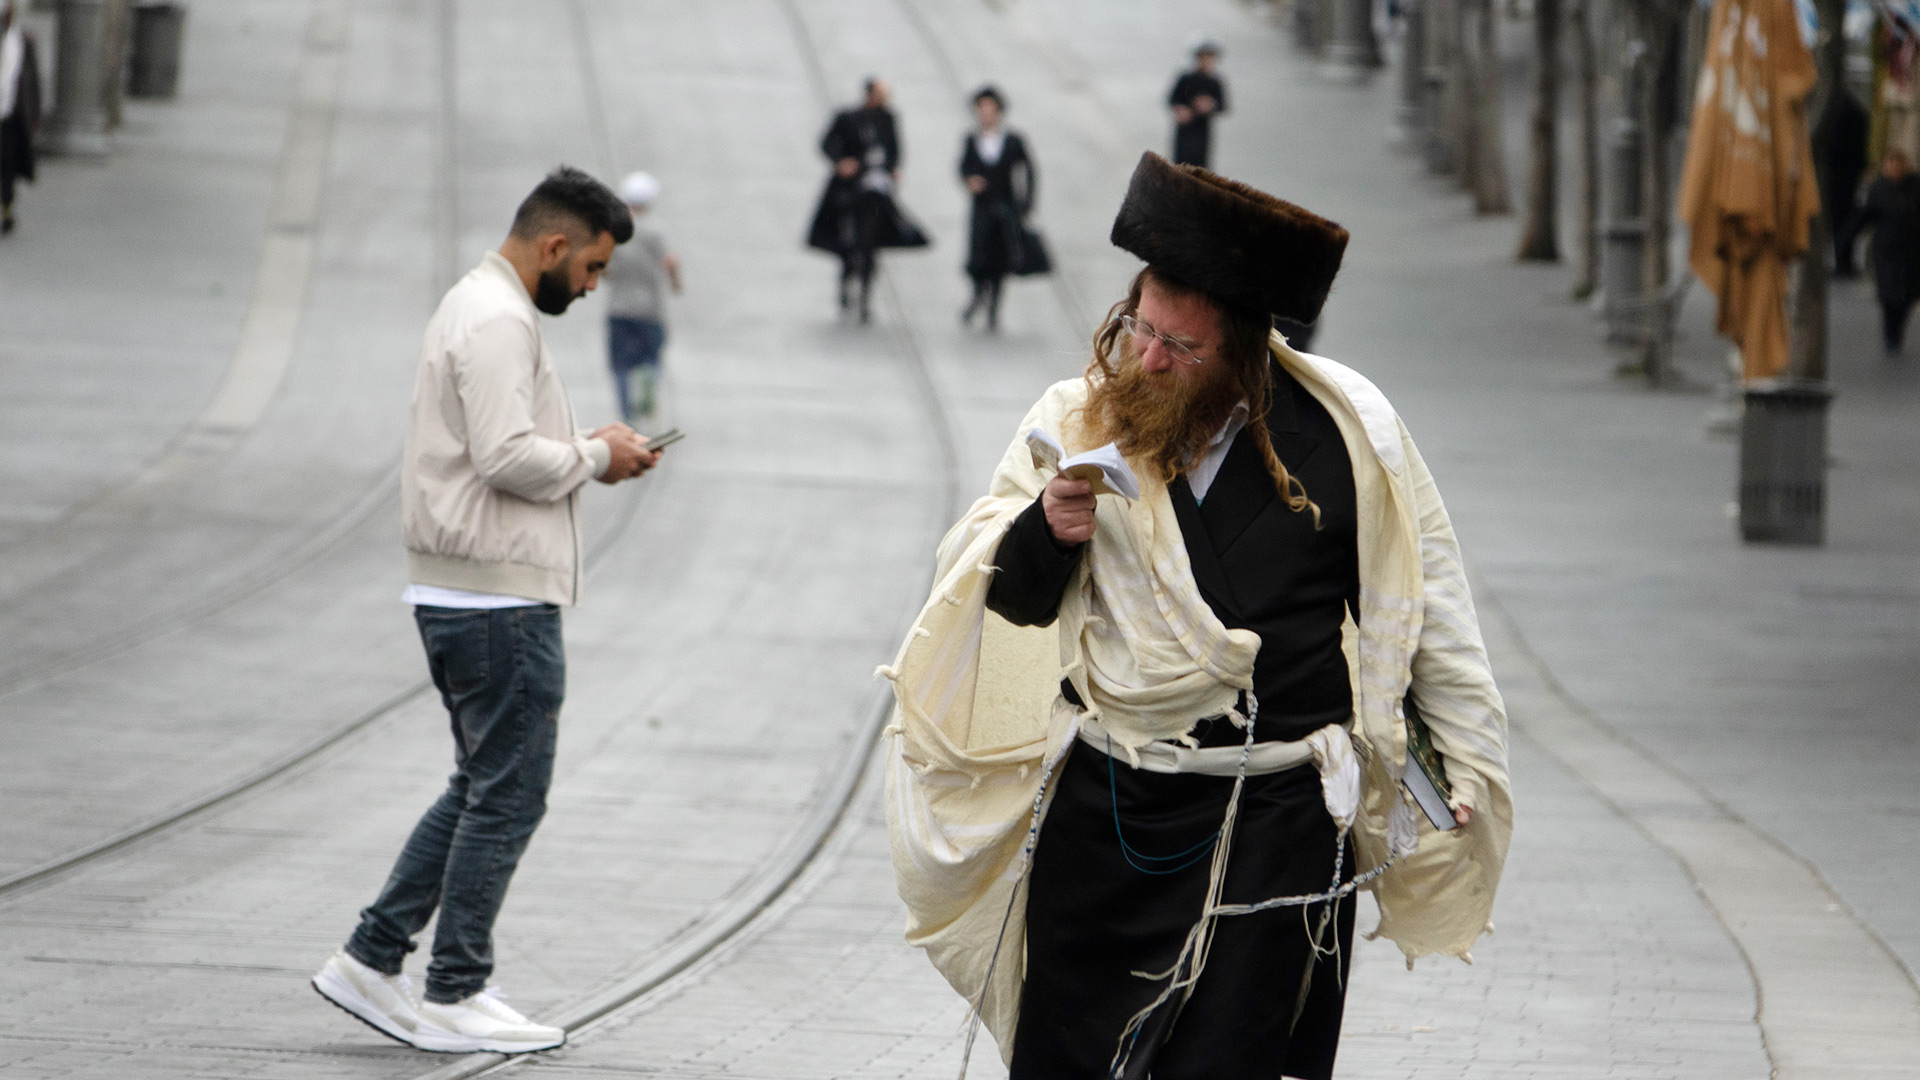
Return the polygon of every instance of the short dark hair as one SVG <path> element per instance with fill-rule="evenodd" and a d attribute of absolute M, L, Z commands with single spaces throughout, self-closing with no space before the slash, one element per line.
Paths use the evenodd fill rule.
<path fill-rule="evenodd" d="M 595 240 L 602 232 L 611 234 L 616 243 L 624 243 L 632 237 L 634 230 L 632 214 L 615 193 L 588 173 L 570 166 L 561 165 L 545 177 L 517 208 L 512 227 L 513 236 L 529 240 L 550 232 L 564 232 L 576 239 L 583 230 L 588 241 Z"/>
<path fill-rule="evenodd" d="M 997 88 L 989 84 L 983 86 L 974 93 L 971 100 L 975 106 L 982 100 L 992 100 L 1003 113 L 1006 107 L 1004 98 Z"/>

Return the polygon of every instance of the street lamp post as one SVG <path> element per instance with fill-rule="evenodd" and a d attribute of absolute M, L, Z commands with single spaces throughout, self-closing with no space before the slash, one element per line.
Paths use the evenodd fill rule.
<path fill-rule="evenodd" d="M 107 52 L 107 0 L 57 0 L 57 60 L 54 110 L 47 122 L 47 146 L 51 153 L 94 157 L 103 156 L 109 151 L 109 126 Z"/>

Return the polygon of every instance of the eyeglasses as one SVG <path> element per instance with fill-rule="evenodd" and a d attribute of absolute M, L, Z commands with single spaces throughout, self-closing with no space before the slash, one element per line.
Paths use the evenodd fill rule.
<path fill-rule="evenodd" d="M 1203 362 L 1203 358 L 1197 354 L 1187 345 L 1156 330 L 1149 324 L 1131 315 L 1121 315 L 1118 320 L 1120 327 L 1135 338 L 1137 343 L 1158 339 L 1169 356 L 1176 362 L 1188 365 L 1197 365 Z"/>

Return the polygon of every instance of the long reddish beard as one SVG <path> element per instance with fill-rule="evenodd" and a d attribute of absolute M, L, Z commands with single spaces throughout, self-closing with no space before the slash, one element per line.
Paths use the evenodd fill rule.
<path fill-rule="evenodd" d="M 1129 337 L 1120 339 L 1120 362 L 1113 376 L 1093 380 L 1083 415 L 1086 432 L 1092 445 L 1115 442 L 1126 456 L 1154 467 L 1161 480 L 1169 482 L 1194 466 L 1245 395 L 1232 370 L 1224 363 L 1205 363 L 1198 379 L 1183 380 L 1172 370 L 1148 373 L 1141 365 Z"/>

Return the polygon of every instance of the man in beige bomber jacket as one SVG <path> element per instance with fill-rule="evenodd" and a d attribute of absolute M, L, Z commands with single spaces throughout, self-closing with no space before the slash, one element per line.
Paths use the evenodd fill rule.
<path fill-rule="evenodd" d="M 313 978 L 322 996 L 383 1033 L 422 1049 L 448 1052 L 540 1050 L 563 1043 L 564 1031 L 529 1021 L 489 989 L 492 927 L 516 865 L 545 809 L 565 685 L 559 606 L 578 602 L 582 567 L 577 493 L 589 478 L 610 484 L 640 476 L 660 458 L 624 423 L 581 434 L 541 334 L 536 311 L 556 316 L 596 284 L 616 245 L 633 235 L 631 214 L 613 193 L 584 172 L 562 166 L 521 203 L 508 239 L 449 290 L 428 326 L 417 373 L 402 481 L 403 519 L 411 576 L 403 598 L 414 607 L 432 678 L 451 716 L 456 768 L 444 792 L 415 827 L 382 890 L 346 944 Z M 439 916 L 423 1000 L 415 1000 L 402 962 L 437 907 Z"/>

